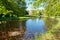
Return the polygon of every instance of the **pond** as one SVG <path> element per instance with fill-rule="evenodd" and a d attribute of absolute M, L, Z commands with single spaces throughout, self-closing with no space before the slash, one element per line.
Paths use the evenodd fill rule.
<path fill-rule="evenodd" d="M 33 19 L 28 19 L 26 22 L 26 33 L 25 31 L 26 40 L 29 38 L 31 38 L 29 39 L 34 38 L 35 34 L 39 36 L 41 36 L 39 35 L 46 32 L 46 27 L 45 22 L 41 19 L 37 19 L 39 18 L 32 20 Z M 32 40 L 33 40 L 34 39 L 32 39 Z"/>
<path fill-rule="evenodd" d="M 35 40 L 35 36 L 40 37 L 41 35 L 46 33 L 47 31 L 47 30 L 51 29 L 53 25 L 56 25 L 58 21 L 53 18 L 28 18 L 30 19 L 20 20 L 22 19 L 18 20 L 14 20 L 10 21 L 12 20 L 8 21 L 0 21 L 1 25 L 0 23 L 0 40 Z"/>

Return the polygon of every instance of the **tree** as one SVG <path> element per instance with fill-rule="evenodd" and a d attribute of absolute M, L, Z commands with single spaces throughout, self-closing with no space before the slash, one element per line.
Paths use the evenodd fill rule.
<path fill-rule="evenodd" d="M 0 5 L 1 3 L 0 7 L 0 11 L 3 11 L 0 13 L 1 17 L 4 15 L 4 17 L 15 17 L 13 18 L 17 17 L 15 18 L 26 15 L 26 11 L 25 8 L 26 10 L 26 5 L 25 0 L 0 0 Z"/>
<path fill-rule="evenodd" d="M 33 8 L 35 8 L 35 9 L 41 6 L 41 3 L 43 3 L 42 7 L 44 7 L 44 10 L 41 12 L 45 13 L 42 15 L 49 16 L 60 16 L 60 6 L 59 8 L 60 4 L 60 0 L 31 0 L 34 1 L 29 4 L 32 4 Z"/>
<path fill-rule="evenodd" d="M 46 10 L 46 15 L 49 16 L 60 16 L 60 10 L 59 12 L 60 8 L 59 5 L 60 7 L 60 2 L 59 4 L 60 0 L 50 0 L 48 4 L 48 7 L 47 5 L 45 12 Z"/>
<path fill-rule="evenodd" d="M 17 19 L 19 19 L 20 16 L 23 16 L 26 15 L 26 10 L 25 9 L 26 9 L 26 5 L 24 0 L 0 0 L 0 34 L 3 34 L 0 37 L 1 40 L 10 40 L 9 38 L 10 36 L 8 35 L 9 34 L 9 32 L 12 32 L 12 31 L 19 31 L 19 32 L 22 31 L 22 30 L 21 31 L 19 27 L 20 27 L 22 21 L 20 22 L 20 21 L 18 21 Z M 25 29 L 24 29 L 25 27 L 22 27 L 23 30 L 24 31 L 23 34 L 14 36 L 15 37 L 15 39 L 12 38 L 11 40 L 16 40 L 16 37 L 19 37 L 20 39 L 21 35 L 23 36 L 24 35 Z M 15 29 L 15 28 L 17 28 Z M 16 29 L 18 29 L 16 30 Z M 16 19 L 16 20 L 15 19 Z M 4 20 L 4 21 L 3 20 Z M 7 21 L 6 21 L 7 20 Z M 25 21 L 24 21 L 25 22 Z M 13 30 L 12 30 L 13 29 Z M 20 31 L 19 30 L 20 30 Z M 3 37 L 2 37 L 3 36 Z"/>

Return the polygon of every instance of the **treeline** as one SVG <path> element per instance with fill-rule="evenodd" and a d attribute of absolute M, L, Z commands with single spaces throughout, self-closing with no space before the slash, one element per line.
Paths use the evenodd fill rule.
<path fill-rule="evenodd" d="M 6 18 L 5 19 L 11 18 L 14 19 L 19 17 L 22 16 L 26 15 L 27 14 L 26 9 L 26 5 L 25 0 L 0 0 L 0 18 L 4 18 L 2 19 Z"/>

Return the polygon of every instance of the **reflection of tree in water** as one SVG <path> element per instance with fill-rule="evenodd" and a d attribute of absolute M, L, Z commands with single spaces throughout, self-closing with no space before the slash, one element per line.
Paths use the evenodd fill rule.
<path fill-rule="evenodd" d="M 16 21 L 6 21 L 6 23 L 1 23 L 0 26 L 0 40 L 7 40 L 5 39 L 10 40 L 19 40 L 23 38 L 25 30 L 25 21 L 18 21 L 14 20 Z M 14 34 L 15 34 L 15 35 L 14 36 Z"/>

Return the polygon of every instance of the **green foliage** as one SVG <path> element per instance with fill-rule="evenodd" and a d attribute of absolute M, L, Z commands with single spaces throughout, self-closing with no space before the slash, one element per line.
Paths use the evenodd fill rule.
<path fill-rule="evenodd" d="M 60 16 L 60 1 L 58 0 L 50 0 L 47 7 L 46 6 L 45 12 L 46 10 L 46 15 L 49 16 Z"/>
<path fill-rule="evenodd" d="M 25 15 L 22 13 L 26 13 L 25 8 L 25 3 L 25 2 L 21 0 L 22 1 L 18 0 L 19 1 L 11 0 L 13 1 L 9 0 L 11 1 L 8 0 L 4 1 L 6 0 L 1 0 L 3 1 L 3 5 L 7 8 L 5 9 L 12 10 L 14 12 L 12 13 L 18 16 L 20 16 Z M 24 6 L 24 7 L 22 7 L 20 6 Z M 22 5 L 20 5 L 20 4 L 21 4 Z"/>
<path fill-rule="evenodd" d="M 32 0 L 34 2 L 31 3 L 33 8 L 35 8 L 35 9 L 39 7 L 40 5 L 41 7 L 41 3 L 44 3 L 42 7 L 44 7 L 46 9 L 42 11 L 43 15 L 48 16 L 60 16 L 60 0 L 34 0 L 36 1 Z M 44 12 L 44 13 L 43 14 L 43 12 Z"/>
<path fill-rule="evenodd" d="M 33 7 L 36 8 L 38 8 L 39 7 L 41 3 L 47 2 L 47 0 L 35 0 L 37 1 L 33 3 Z"/>
<path fill-rule="evenodd" d="M 49 17 L 55 17 L 55 16 L 60 16 L 60 0 L 46 0 L 46 1 L 43 1 L 43 3 L 45 2 L 47 4 L 45 5 L 45 10 L 42 10 L 41 13 L 43 13 L 44 16 L 44 18 L 45 16 L 48 16 L 49 19 L 48 20 L 46 20 L 47 23 L 46 23 L 48 29 L 47 30 L 46 34 L 42 34 L 42 36 L 40 36 L 39 38 L 37 37 L 35 38 L 35 40 L 60 40 L 60 32 L 56 30 L 59 30 L 60 28 L 59 26 L 60 25 L 60 18 L 57 18 L 57 20 L 56 20 L 56 18 L 54 19 L 54 18 L 51 19 Z M 35 2 L 35 4 L 32 5 L 36 8 L 40 5 L 40 3 L 42 3 L 42 0 L 40 0 L 41 2 L 39 3 L 38 1 L 37 2 Z M 38 14 L 39 15 L 39 14 Z M 54 20 L 54 21 L 53 21 Z M 57 20 L 58 20 L 58 21 Z"/>
<path fill-rule="evenodd" d="M 0 1 L 1 1 L 0 5 L 1 3 L 0 8 L 0 20 L 2 17 L 6 17 L 4 16 L 6 15 L 13 12 L 14 11 L 8 10 L 6 9 L 4 5 L 3 5 L 1 0 Z"/>
<path fill-rule="evenodd" d="M 30 0 L 33 2 L 29 2 L 30 5 L 31 3 L 34 8 L 38 8 L 39 7 L 41 3 L 47 2 L 47 0 Z"/>
<path fill-rule="evenodd" d="M 25 11 L 26 7 L 25 0 L 0 0 L 0 5 L 1 3 L 0 8 L 0 17 L 8 17 L 11 18 L 9 17 L 14 18 L 16 17 L 17 19 L 18 17 L 26 15 L 26 9 Z"/>

